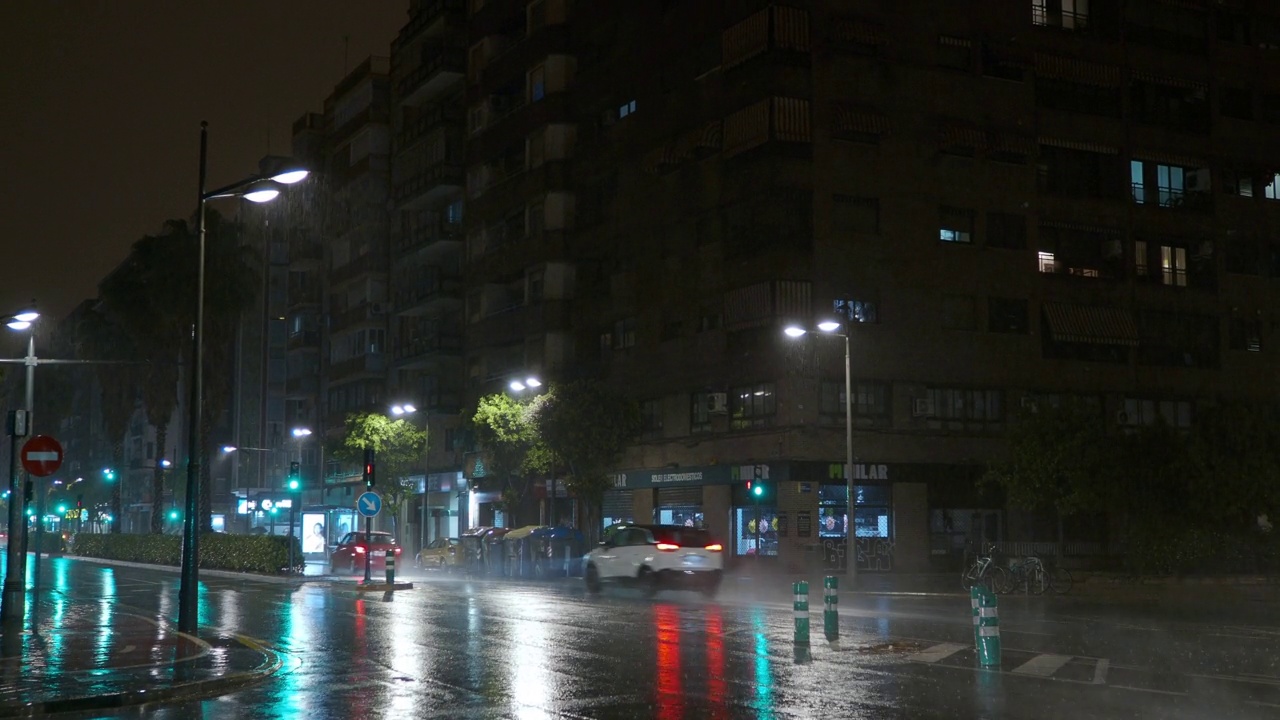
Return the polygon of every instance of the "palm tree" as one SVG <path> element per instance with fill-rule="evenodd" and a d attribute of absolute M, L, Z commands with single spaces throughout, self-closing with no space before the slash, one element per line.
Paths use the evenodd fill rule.
<path fill-rule="evenodd" d="M 136 355 L 131 339 L 118 324 L 100 306 L 88 312 L 77 329 L 77 356 L 81 359 L 93 360 L 102 395 L 101 411 L 104 430 L 112 445 L 112 467 L 119 471 L 123 458 L 123 444 L 130 420 L 136 408 L 137 398 L 137 382 L 140 378 L 140 366 L 134 363 Z M 122 516 L 122 504 L 121 485 L 126 474 L 119 472 L 111 490 L 112 533 L 119 533 Z"/>
<path fill-rule="evenodd" d="M 165 457 L 169 422 L 178 403 L 179 366 L 188 346 L 183 341 L 193 313 L 178 300 L 182 294 L 189 294 L 189 288 L 181 286 L 173 269 L 182 259 L 185 222 L 167 221 L 161 234 L 146 236 L 136 242 L 126 262 L 103 282 L 101 289 L 104 303 L 132 339 L 139 352 L 149 363 L 148 371 L 142 379 L 141 395 L 148 422 L 155 428 L 157 453 L 152 476 L 152 506 L 149 529 L 152 534 L 163 534 L 165 469 L 160 462 Z"/>

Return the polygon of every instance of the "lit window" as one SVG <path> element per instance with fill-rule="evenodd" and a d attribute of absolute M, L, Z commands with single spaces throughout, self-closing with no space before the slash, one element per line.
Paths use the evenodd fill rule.
<path fill-rule="evenodd" d="M 1182 204 L 1186 187 L 1185 169 L 1177 166 L 1157 165 L 1157 177 L 1159 196 L 1159 203 L 1163 208 Z"/>
<path fill-rule="evenodd" d="M 1135 273 L 1139 278 L 1148 276 L 1148 256 L 1147 241 L 1137 240 L 1134 244 Z"/>
<path fill-rule="evenodd" d="M 1166 246 L 1161 246 L 1162 282 L 1166 285 L 1185 287 L 1187 283 L 1187 260 L 1185 248 Z"/>
<path fill-rule="evenodd" d="M 528 77 L 529 102 L 536 102 L 544 98 L 546 90 L 545 75 L 545 66 L 539 65 L 530 71 Z"/>
<path fill-rule="evenodd" d="M 1056 265 L 1054 253 L 1050 252 L 1040 251 L 1038 254 L 1038 264 L 1039 272 L 1044 273 L 1052 273 L 1056 272 Z"/>
<path fill-rule="evenodd" d="M 1280 199 L 1280 173 L 1272 176 L 1272 180 L 1264 187 L 1264 195 L 1266 199 L 1275 200 Z"/>
<path fill-rule="evenodd" d="M 967 209 L 944 207 L 940 208 L 940 229 L 939 240 L 946 243 L 969 244 L 973 243 L 973 211 Z"/>
<path fill-rule="evenodd" d="M 1131 163 L 1131 185 L 1134 202 L 1138 204 L 1145 204 L 1145 196 L 1143 162 L 1134 159 Z"/>
<path fill-rule="evenodd" d="M 637 104 L 635 100 L 623 104 L 619 107 L 618 114 L 619 119 L 625 118 L 630 115 L 635 113 L 637 108 Z"/>
<path fill-rule="evenodd" d="M 1078 30 L 1086 28 L 1088 17 L 1088 0 L 1031 0 L 1032 18 L 1033 25 L 1048 27 L 1056 27 L 1068 30 Z"/>

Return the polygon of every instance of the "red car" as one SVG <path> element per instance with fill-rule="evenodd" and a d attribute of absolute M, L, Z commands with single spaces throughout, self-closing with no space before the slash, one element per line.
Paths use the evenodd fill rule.
<path fill-rule="evenodd" d="M 342 538 L 330 556 L 330 574 L 336 574 L 341 572 L 362 573 L 365 566 L 366 554 L 372 550 L 371 566 L 374 571 L 385 572 L 385 557 L 387 552 L 394 552 L 398 562 L 402 549 L 388 532 L 371 532 L 370 543 L 366 544 L 364 532 L 351 532 Z"/>

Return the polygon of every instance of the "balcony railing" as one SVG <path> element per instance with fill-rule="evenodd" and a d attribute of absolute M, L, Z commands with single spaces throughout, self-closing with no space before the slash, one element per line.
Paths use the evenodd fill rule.
<path fill-rule="evenodd" d="M 435 103 L 431 105 L 427 111 L 405 125 L 397 137 L 398 148 L 402 150 L 418 139 L 441 127 L 450 126 L 462 129 L 464 121 L 463 115 L 459 107 L 454 104 Z"/>
<path fill-rule="evenodd" d="M 424 43 L 419 65 L 399 80 L 396 87 L 398 95 L 406 102 L 412 103 L 425 98 L 420 96 L 430 93 L 432 86 L 444 84 L 436 79 L 445 76 L 454 76 L 460 79 L 465 71 L 465 46 L 437 41 Z"/>
<path fill-rule="evenodd" d="M 351 325 L 369 320 L 380 319 L 385 311 L 383 303 L 373 302 L 365 302 L 348 309 L 331 314 L 330 327 L 335 330 L 351 326 Z"/>
<path fill-rule="evenodd" d="M 289 243 L 288 258 L 290 262 L 318 261 L 323 259 L 323 247 L 321 243 L 314 241 L 304 241 L 298 240 Z"/>
<path fill-rule="evenodd" d="M 461 164 L 451 163 L 446 161 L 426 167 L 421 171 L 406 178 L 397 185 L 394 192 L 394 200 L 398 203 L 403 203 L 418 196 L 425 196 L 429 198 L 432 194 L 430 191 L 436 188 L 461 188 L 464 183 L 464 171 Z"/>
<path fill-rule="evenodd" d="M 366 273 L 376 272 L 380 273 L 386 271 L 386 259 L 375 253 L 367 253 L 356 258 L 343 265 L 334 268 L 330 275 L 330 284 L 336 284 L 341 283 Z"/>
<path fill-rule="evenodd" d="M 359 373 L 381 374 L 385 372 L 385 356 L 381 353 L 371 353 L 333 363 L 329 367 L 329 378 L 340 378 Z"/>
<path fill-rule="evenodd" d="M 400 288 L 395 295 L 397 311 L 402 312 L 414 306 L 432 304 L 435 300 L 452 299 L 460 300 L 462 296 L 462 277 L 458 274 L 442 272 L 439 268 L 427 268 L 418 272 L 406 273 L 397 278 L 396 286 Z"/>
<path fill-rule="evenodd" d="M 314 330 L 309 330 L 290 334 L 287 341 L 287 350 L 297 350 L 305 348 L 313 348 L 318 349 L 320 345 L 320 335 L 318 331 Z"/>
<path fill-rule="evenodd" d="M 397 344 L 394 354 L 396 361 L 405 362 L 417 359 L 424 359 L 429 356 L 439 354 L 455 355 L 460 353 L 462 345 L 462 337 L 460 333 L 454 332 L 440 332 L 404 341 Z"/>
<path fill-rule="evenodd" d="M 401 254 L 425 248 L 440 242 L 461 242 L 464 238 L 464 233 L 461 223 L 451 223 L 441 220 L 436 222 L 413 227 L 404 232 L 396 242 L 396 251 Z"/>

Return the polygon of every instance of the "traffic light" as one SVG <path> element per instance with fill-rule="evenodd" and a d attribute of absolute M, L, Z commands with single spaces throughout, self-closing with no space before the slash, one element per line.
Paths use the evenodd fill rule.
<path fill-rule="evenodd" d="M 64 504 L 60 504 L 56 507 L 58 515 L 65 515 L 68 507 Z"/>
<path fill-rule="evenodd" d="M 288 480 L 288 489 L 291 491 L 298 491 L 300 488 L 300 463 L 296 461 L 290 462 L 290 468 Z"/>
<path fill-rule="evenodd" d="M 104 468 L 102 472 L 104 479 L 110 482 L 116 480 L 116 474 L 114 470 L 110 468 Z"/>
<path fill-rule="evenodd" d="M 168 514 L 169 520 L 178 520 L 180 515 L 178 510 L 174 509 L 171 509 Z"/>
<path fill-rule="evenodd" d="M 753 474 L 753 479 L 747 482 L 748 495 L 754 501 L 758 502 L 766 499 L 771 493 L 771 487 L 768 479 L 764 478 L 761 466 L 755 466 Z"/>
<path fill-rule="evenodd" d="M 375 470 L 375 453 L 373 448 L 365 448 L 364 453 L 364 470 L 363 474 L 365 483 L 367 488 L 372 488 L 376 485 Z"/>

